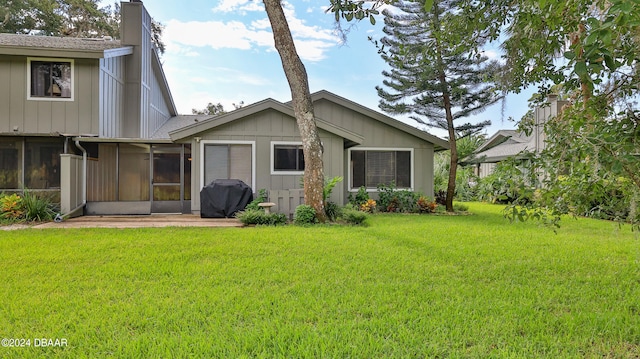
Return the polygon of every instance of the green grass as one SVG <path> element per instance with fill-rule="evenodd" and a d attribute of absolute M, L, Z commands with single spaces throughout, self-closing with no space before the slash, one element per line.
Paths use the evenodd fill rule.
<path fill-rule="evenodd" d="M 510 224 L 501 217 L 502 206 L 470 204 L 471 216 L 377 215 L 370 218 L 368 227 L 319 226 L 301 227 L 210 228 L 29 230 L 0 232 L 0 338 L 66 338 L 66 347 L 0 348 L 1 358 L 98 358 L 226 358 L 247 357 L 320 358 L 453 357 L 486 358 L 640 358 L 640 238 L 628 228 L 606 221 L 565 219 L 557 233 L 533 223 Z"/>

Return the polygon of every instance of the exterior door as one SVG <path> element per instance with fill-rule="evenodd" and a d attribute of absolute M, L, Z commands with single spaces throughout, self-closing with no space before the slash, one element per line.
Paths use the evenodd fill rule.
<path fill-rule="evenodd" d="M 185 204 L 185 151 L 183 145 L 153 145 L 151 153 L 152 161 L 151 213 L 184 213 L 187 206 Z"/>

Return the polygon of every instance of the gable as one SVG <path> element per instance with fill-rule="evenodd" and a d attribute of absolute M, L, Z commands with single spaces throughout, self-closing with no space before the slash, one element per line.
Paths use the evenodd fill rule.
<path fill-rule="evenodd" d="M 272 99 L 268 99 L 252 104 L 230 112 L 197 122 L 183 128 L 169 132 L 169 135 L 172 140 L 177 141 L 196 136 L 214 129 L 218 130 L 224 126 L 226 130 L 230 128 L 236 128 L 231 132 L 240 134 L 255 133 L 263 135 L 266 133 L 271 133 L 275 136 L 282 136 L 287 129 L 289 135 L 295 135 L 289 129 L 295 129 L 296 133 L 295 136 L 300 136 L 297 132 L 297 126 L 292 108 Z M 360 144 L 364 140 L 362 136 L 350 131 L 318 118 L 316 122 L 319 129 L 343 138 L 348 145 Z M 246 120 L 267 114 L 269 114 L 258 122 Z M 247 128 L 249 123 L 254 124 Z"/>
<path fill-rule="evenodd" d="M 450 144 L 445 140 L 378 112 L 327 91 L 320 91 L 312 94 L 316 116 L 347 130 L 363 135 L 373 145 L 381 145 L 385 143 L 395 143 L 409 140 L 411 143 L 432 144 L 435 151 L 447 150 Z"/>

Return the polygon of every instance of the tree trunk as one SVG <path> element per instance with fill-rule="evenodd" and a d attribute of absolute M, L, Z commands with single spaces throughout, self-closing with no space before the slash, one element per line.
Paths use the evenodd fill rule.
<path fill-rule="evenodd" d="M 317 218 L 321 222 L 325 222 L 327 218 L 324 210 L 323 195 L 324 180 L 322 155 L 323 150 L 316 124 L 308 82 L 308 77 L 304 66 L 297 53 L 294 43 L 280 0 L 263 0 L 268 17 L 271 24 L 276 49 L 280 55 L 284 71 L 290 87 L 294 112 L 302 141 L 305 162 L 304 181 L 304 198 L 305 204 L 309 205 L 315 209 Z"/>
<path fill-rule="evenodd" d="M 446 77 L 445 68 L 443 57 L 443 49 L 440 41 L 436 36 L 436 55 L 439 81 L 441 87 L 441 91 L 447 124 L 450 149 L 450 164 L 445 206 L 447 212 L 453 212 L 453 199 L 455 195 L 458 156 L 456 140 L 456 134 L 453 120 L 451 97 L 449 87 L 450 87 Z M 434 3 L 432 7 L 433 21 L 434 31 L 440 28 L 439 7 L 439 3 Z"/>

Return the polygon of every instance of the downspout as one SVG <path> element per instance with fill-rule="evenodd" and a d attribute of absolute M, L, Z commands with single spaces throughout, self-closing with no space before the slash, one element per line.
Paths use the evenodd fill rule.
<path fill-rule="evenodd" d="M 71 214 L 79 210 L 85 206 L 87 201 L 87 197 L 86 193 L 87 187 L 86 182 L 87 184 L 87 161 L 88 157 L 86 149 L 80 145 L 80 141 L 76 139 L 75 142 L 76 147 L 82 151 L 83 155 L 82 183 L 82 203 L 78 206 L 67 213 L 63 214 L 59 213 L 55 216 L 54 221 L 58 223 L 63 221 L 67 217 Z"/>

